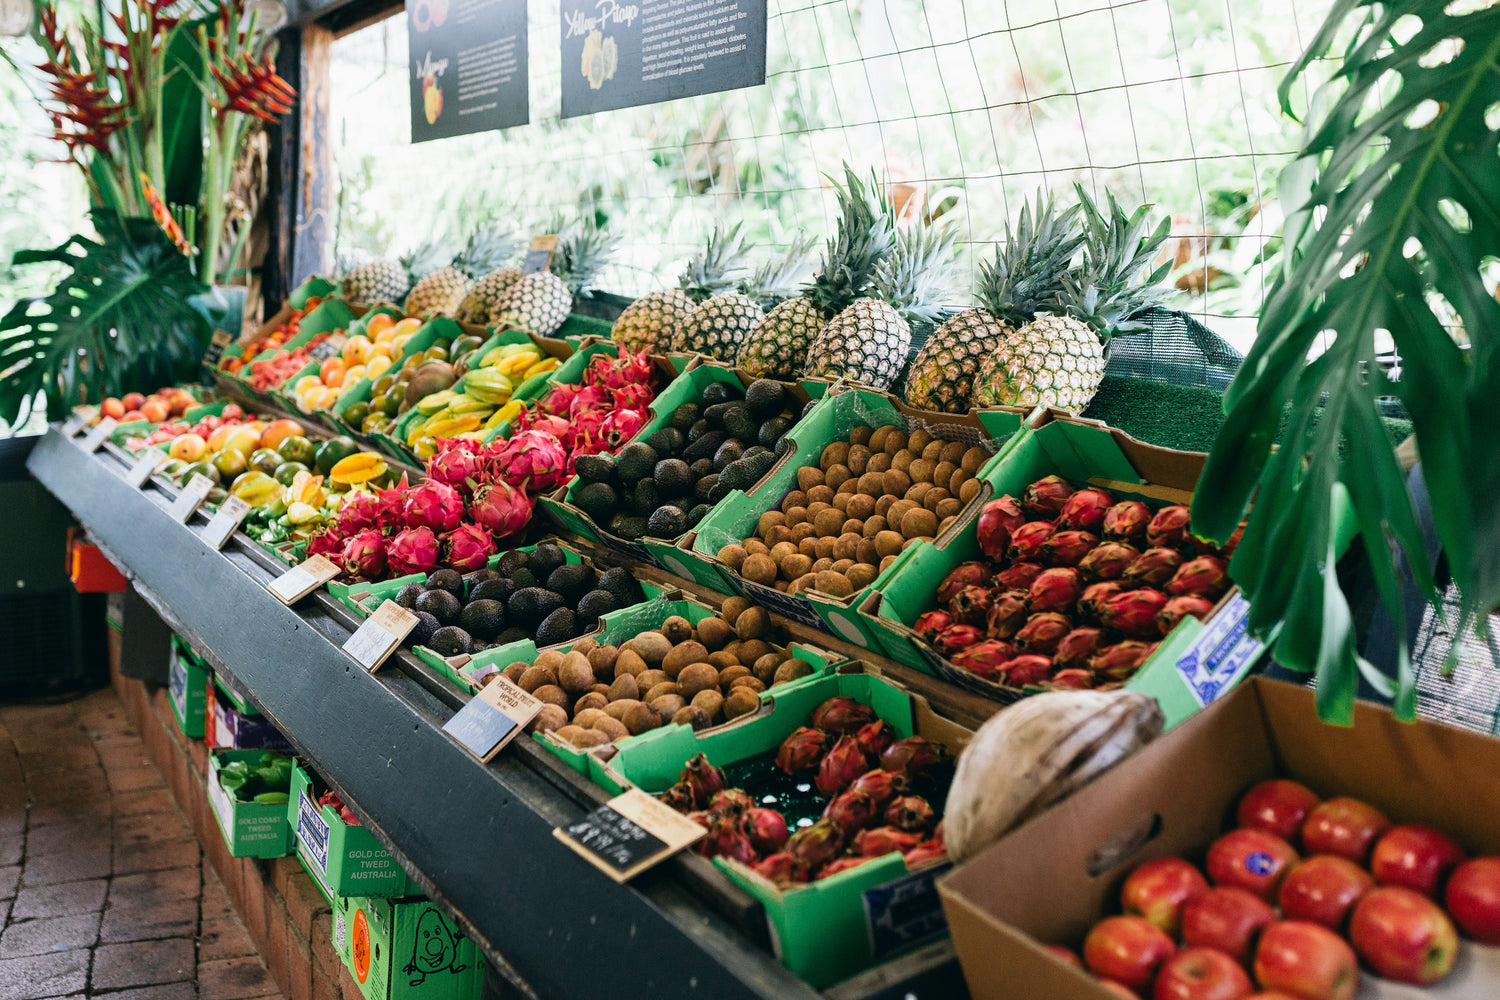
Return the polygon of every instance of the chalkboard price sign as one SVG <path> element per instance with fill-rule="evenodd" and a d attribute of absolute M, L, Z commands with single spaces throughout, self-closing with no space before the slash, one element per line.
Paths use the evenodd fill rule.
<path fill-rule="evenodd" d="M 529 121 L 529 98 L 526 0 L 406 0 L 409 39 L 410 108 L 412 141 L 417 142 L 525 124 Z"/>
<path fill-rule="evenodd" d="M 553 831 L 556 836 L 614 880 L 623 883 L 706 835 L 706 830 L 648 794 L 637 789 L 631 789 L 569 826 Z"/>

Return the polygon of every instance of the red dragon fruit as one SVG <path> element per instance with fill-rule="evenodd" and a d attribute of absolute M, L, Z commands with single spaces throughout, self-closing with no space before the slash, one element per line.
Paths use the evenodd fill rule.
<path fill-rule="evenodd" d="M 580 385 L 556 385 L 539 401 L 536 408 L 542 413 L 556 415 L 566 415 L 570 414 L 574 399 L 582 392 L 584 387 Z"/>
<path fill-rule="evenodd" d="M 1032 562 L 1016 562 L 995 576 L 995 584 L 1002 589 L 1011 590 L 1029 590 L 1032 584 L 1046 567 L 1042 563 Z"/>
<path fill-rule="evenodd" d="M 560 415 L 545 414 L 526 420 L 524 427 L 516 428 L 520 431 L 537 431 L 549 434 L 561 441 L 566 441 L 574 431 L 574 423 L 565 417 Z"/>
<path fill-rule="evenodd" d="M 933 610 L 925 613 L 918 617 L 912 629 L 922 638 L 931 644 L 939 634 L 954 623 L 952 616 L 947 611 L 939 610 Z"/>
<path fill-rule="evenodd" d="M 948 657 L 980 641 L 984 636 L 984 632 L 976 626 L 955 624 L 940 632 L 931 642 L 940 654 Z"/>
<path fill-rule="evenodd" d="M 426 526 L 406 529 L 390 540 L 387 549 L 387 562 L 390 570 L 395 576 L 419 573 L 429 573 L 438 568 L 440 561 L 440 547 L 438 539 L 431 529 Z"/>
<path fill-rule="evenodd" d="M 1097 536 L 1087 531 L 1075 530 L 1053 532 L 1042 545 L 1041 552 L 1044 561 L 1055 566 L 1077 566 L 1100 541 Z"/>
<path fill-rule="evenodd" d="M 766 857 L 754 867 L 755 872 L 779 885 L 785 885 L 807 882 L 809 878 L 807 867 L 791 854 L 784 851 L 779 851 Z"/>
<path fill-rule="evenodd" d="M 883 720 L 875 719 L 859 728 L 853 735 L 862 752 L 869 758 L 877 758 L 896 738 L 895 731 L 891 725 Z"/>
<path fill-rule="evenodd" d="M 877 804 L 867 793 L 847 789 L 832 798 L 823 813 L 822 818 L 834 823 L 847 837 L 869 825 L 876 818 L 878 810 Z"/>
<path fill-rule="evenodd" d="M 427 527 L 438 533 L 454 530 L 463 520 L 464 508 L 462 495 L 453 487 L 435 480 L 427 480 L 407 491 L 403 499 L 402 516 L 407 528 Z"/>
<path fill-rule="evenodd" d="M 1012 659 L 1001 665 L 999 672 L 999 682 L 1006 686 L 1018 688 L 1042 683 L 1050 676 L 1052 665 L 1050 657 L 1038 654 L 1023 654 Z"/>
<path fill-rule="evenodd" d="M 451 438 L 439 440 L 437 452 L 425 463 L 428 478 L 445 484 L 459 491 L 462 495 L 467 496 L 475 486 L 487 480 L 487 463 L 484 456 L 482 443 L 468 439 Z"/>
<path fill-rule="evenodd" d="M 1101 623 L 1107 627 L 1116 629 L 1128 635 L 1141 637 L 1157 635 L 1155 616 L 1165 606 L 1167 599 L 1161 592 L 1146 588 L 1123 591 L 1107 599 L 1101 607 L 1099 615 Z"/>
<path fill-rule="evenodd" d="M 608 443 L 604 438 L 603 425 L 608 416 L 608 412 L 600 409 L 587 409 L 579 412 L 571 418 L 568 431 L 561 439 L 569 450 L 571 460 L 583 454 L 593 454 L 608 450 Z"/>
<path fill-rule="evenodd" d="M 1090 669 L 1100 679 L 1120 681 L 1127 680 L 1134 674 L 1149 655 L 1153 647 L 1146 643 L 1134 640 L 1126 640 L 1100 650 L 1090 661 Z"/>
<path fill-rule="evenodd" d="M 949 612 L 957 623 L 979 626 L 985 623 L 987 614 L 996 596 L 996 592 L 984 586 L 970 586 L 962 589 L 950 599 L 947 606 Z"/>
<path fill-rule="evenodd" d="M 947 860 L 946 846 L 941 838 L 934 837 L 922 842 L 912 849 L 903 853 L 904 863 L 908 869 L 914 870 L 925 864 L 940 860 Z"/>
<path fill-rule="evenodd" d="M 999 667 L 1018 653 L 1014 644 L 1000 640 L 984 640 L 954 655 L 951 659 L 954 665 L 984 679 L 996 681 Z"/>
<path fill-rule="evenodd" d="M 884 817 L 887 824 L 903 831 L 924 833 L 932 827 L 936 820 L 935 812 L 925 798 L 917 796 L 904 796 L 893 801 L 885 811 Z"/>
<path fill-rule="evenodd" d="M 680 774 L 680 782 L 687 786 L 691 793 L 696 808 L 707 808 L 718 793 L 726 789 L 727 784 L 721 771 L 710 763 L 705 754 L 700 752 L 688 761 Z"/>
<path fill-rule="evenodd" d="M 1155 547 L 1146 550 L 1126 568 L 1122 578 L 1127 584 L 1138 586 L 1146 585 L 1159 587 L 1167 582 L 1183 563 L 1182 557 L 1174 548 Z"/>
<path fill-rule="evenodd" d="M 554 489 L 561 481 L 567 461 L 566 453 L 560 441 L 553 435 L 543 431 L 527 430 L 516 434 L 494 455 L 493 464 L 499 477 L 517 488 L 530 493 L 539 493 Z"/>
<path fill-rule="evenodd" d="M 950 755 L 942 745 L 919 736 L 913 736 L 896 741 L 881 755 L 880 766 L 884 770 L 906 774 L 909 778 L 916 779 L 948 763 Z"/>
<path fill-rule="evenodd" d="M 1053 611 L 1031 615 L 1016 635 L 1016 644 L 1022 649 L 1029 653 L 1049 656 L 1054 652 L 1061 641 L 1072 629 L 1072 621 L 1066 616 Z"/>
<path fill-rule="evenodd" d="M 337 564 L 341 562 L 342 551 L 346 537 L 338 531 L 336 527 L 318 532 L 312 535 L 309 540 L 306 552 L 308 557 L 319 555 L 325 556 Z"/>
<path fill-rule="evenodd" d="M 973 561 L 962 563 L 947 574 L 939 586 L 935 596 L 938 603 L 945 605 L 961 590 L 968 586 L 986 586 L 991 578 L 991 570 L 983 563 Z"/>
<path fill-rule="evenodd" d="M 1100 531 L 1107 512 L 1114 503 L 1113 497 L 1105 491 L 1092 488 L 1085 488 L 1074 493 L 1063 506 L 1057 518 L 1057 526 L 1064 530 L 1081 530 L 1094 533 Z"/>
<path fill-rule="evenodd" d="M 676 811 L 685 814 L 693 814 L 695 804 L 691 788 L 684 782 L 680 781 L 656 796 L 659 800 Z"/>
<path fill-rule="evenodd" d="M 855 780 L 869 769 L 869 764 L 856 741 L 850 736 L 840 737 L 824 756 L 819 766 L 815 784 L 819 791 L 826 795 L 832 796 L 846 788 Z"/>
<path fill-rule="evenodd" d="M 600 435 L 606 446 L 606 450 L 613 451 L 622 447 L 638 434 L 646 424 L 649 418 L 649 411 L 641 409 L 617 409 L 607 415 L 600 427 Z"/>
<path fill-rule="evenodd" d="M 365 528 L 352 535 L 345 540 L 340 553 L 339 564 L 347 575 L 368 580 L 375 580 L 385 571 L 387 563 L 385 538 L 380 531 L 374 528 Z"/>
<path fill-rule="evenodd" d="M 1078 565 L 1080 572 L 1087 578 L 1093 580 L 1115 580 L 1123 576 L 1127 568 L 1141 553 L 1127 542 L 1117 541 L 1104 541 L 1089 552 Z"/>
<path fill-rule="evenodd" d="M 798 830 L 788 840 L 784 851 L 810 869 L 819 868 L 838 855 L 843 846 L 844 838 L 838 827 L 828 820 L 819 820 L 811 825 Z"/>
<path fill-rule="evenodd" d="M 857 779 L 847 791 L 857 791 L 867 795 L 875 802 L 878 807 L 907 792 L 910 787 L 910 781 L 904 773 L 890 771 L 882 769 L 877 769 L 868 772 Z"/>
<path fill-rule="evenodd" d="M 905 852 L 917 846 L 922 840 L 922 834 L 904 831 L 891 826 L 886 826 L 862 831 L 854 838 L 853 848 L 861 856 L 865 858 L 879 857 L 892 852 Z"/>
<path fill-rule="evenodd" d="M 625 352 L 615 359 L 602 354 L 595 356 L 590 362 L 583 375 L 583 382 L 592 385 L 600 385 L 613 391 L 631 383 L 652 384 L 658 371 L 646 352 L 632 353 Z"/>
<path fill-rule="evenodd" d="M 1077 606 L 1077 611 L 1085 618 L 1092 621 L 1099 621 L 1104 603 L 1109 599 L 1125 590 L 1125 585 L 1117 581 L 1106 581 L 1089 585 L 1080 597 Z"/>
<path fill-rule="evenodd" d="M 654 400 L 655 394 L 650 386 L 640 383 L 629 383 L 614 392 L 614 405 L 623 408 L 643 411 L 649 408 L 650 403 Z"/>
<path fill-rule="evenodd" d="M 737 818 L 756 806 L 755 800 L 740 788 L 726 788 L 713 794 L 709 802 L 708 810 L 710 817 L 716 819 L 728 816 Z"/>
<path fill-rule="evenodd" d="M 823 867 L 815 877 L 815 881 L 829 878 L 860 866 L 873 859 L 867 857 L 861 856 L 857 857 L 844 857 L 838 858 Z"/>
<path fill-rule="evenodd" d="M 1029 606 L 1032 611 L 1054 611 L 1067 612 L 1073 607 L 1083 591 L 1084 587 L 1077 570 L 1071 567 L 1055 567 L 1042 572 L 1032 584 L 1028 593 Z"/>
<path fill-rule="evenodd" d="M 1054 531 L 1054 526 L 1048 521 L 1033 521 L 1027 523 L 1012 533 L 1010 544 L 1007 549 L 1007 556 L 1013 561 L 1041 561 L 1044 544 Z"/>
<path fill-rule="evenodd" d="M 379 497 L 369 493 L 358 493 L 348 498 L 339 511 L 334 523 L 338 535 L 341 539 L 349 537 L 363 530 L 381 527 L 381 515 L 385 507 Z"/>
<path fill-rule="evenodd" d="M 990 608 L 986 620 L 987 637 L 998 639 L 1010 639 L 1020 629 L 1029 613 L 1028 599 L 1026 594 L 1018 591 L 1006 591 L 996 598 Z"/>
<path fill-rule="evenodd" d="M 1188 507 L 1180 505 L 1162 507 L 1152 518 L 1146 529 L 1146 541 L 1150 547 L 1178 547 L 1187 540 L 1189 529 L 1190 511 Z"/>
<path fill-rule="evenodd" d="M 809 721 L 813 727 L 835 735 L 851 735 L 876 718 L 873 709 L 849 697 L 839 696 L 829 699 L 819 705 L 813 710 Z"/>
<path fill-rule="evenodd" d="M 711 856 L 720 856 L 727 857 L 744 864 L 753 865 L 761 859 L 755 849 L 741 817 L 727 817 L 718 821 L 709 836 L 712 841 Z"/>
<path fill-rule="evenodd" d="M 1093 653 L 1099 648 L 1102 632 L 1099 628 L 1082 627 L 1074 629 L 1062 638 L 1053 653 L 1054 666 L 1065 669 L 1086 667 Z"/>
<path fill-rule="evenodd" d="M 1108 540 L 1127 541 L 1136 541 L 1144 538 L 1148 526 L 1152 518 L 1151 510 L 1143 503 L 1136 501 L 1124 501 L 1114 505 L 1106 512 L 1103 524 L 1103 537 Z"/>
<path fill-rule="evenodd" d="M 1092 688 L 1094 684 L 1094 676 L 1088 669 L 1075 667 L 1058 670 L 1051 677 L 1048 683 L 1053 687 L 1083 690 Z"/>
<path fill-rule="evenodd" d="M 1025 523 L 1025 517 L 1019 504 L 1010 495 L 1004 495 L 985 504 L 981 509 L 977 522 L 977 537 L 982 553 L 993 559 L 999 559 L 1004 555 L 1010 541 L 1011 534 Z"/>
<path fill-rule="evenodd" d="M 1029 516 L 1050 519 L 1056 518 L 1073 494 L 1073 488 L 1063 479 L 1055 475 L 1051 475 L 1028 485 L 1023 493 L 1022 505 Z"/>
<path fill-rule="evenodd" d="M 405 498 L 411 488 L 404 473 L 400 480 L 389 489 L 381 490 L 378 494 L 378 507 L 376 511 L 377 527 L 388 534 L 394 534 L 406 528 L 405 517 Z"/>
<path fill-rule="evenodd" d="M 789 838 L 785 818 L 775 810 L 755 806 L 744 813 L 744 828 L 754 849 L 763 856 L 780 851 Z"/>
<path fill-rule="evenodd" d="M 1166 591 L 1175 596 L 1193 595 L 1216 600 L 1227 589 L 1229 582 L 1224 562 L 1215 556 L 1201 556 L 1182 564 L 1166 584 Z"/>
<path fill-rule="evenodd" d="M 1158 630 L 1162 636 L 1169 634 L 1182 618 L 1190 616 L 1203 621 L 1213 609 L 1214 603 L 1208 599 L 1195 595 L 1182 595 L 1170 598 L 1156 616 L 1156 622 Z"/>
<path fill-rule="evenodd" d="M 517 534 L 525 529 L 530 522 L 534 509 L 534 503 L 530 496 L 503 480 L 498 480 L 491 484 L 480 486 L 474 493 L 468 507 L 469 519 L 487 530 L 496 538 L 504 538 Z"/>
<path fill-rule="evenodd" d="M 484 567 L 490 556 L 496 552 L 495 541 L 485 529 L 475 524 L 466 523 L 438 537 L 446 554 L 444 561 L 447 566 L 460 573 L 467 573 Z"/>
<path fill-rule="evenodd" d="M 829 742 L 829 735 L 820 730 L 807 727 L 799 727 L 784 740 L 779 747 L 775 763 L 778 768 L 788 775 L 794 775 L 818 765 L 826 750 Z"/>

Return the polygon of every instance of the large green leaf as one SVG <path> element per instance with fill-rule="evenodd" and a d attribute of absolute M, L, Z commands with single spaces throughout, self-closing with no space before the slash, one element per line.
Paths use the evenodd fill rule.
<path fill-rule="evenodd" d="M 48 298 L 19 302 L 0 322 L 0 419 L 14 426 L 45 394 L 49 419 L 58 419 L 73 401 L 95 401 L 132 390 L 149 391 L 190 374 L 201 357 L 209 326 L 190 300 L 208 290 L 194 277 L 189 260 L 169 242 L 152 219 L 123 218 L 112 211 L 96 210 L 91 214 L 99 239 L 75 236 L 53 250 L 19 252 L 14 263 L 61 262 L 73 269 Z"/>
<path fill-rule="evenodd" d="M 1231 570 L 1254 600 L 1253 628 L 1286 619 L 1274 653 L 1284 664 L 1318 674 L 1320 712 L 1331 721 L 1347 721 L 1360 673 L 1395 699 L 1397 713 L 1409 719 L 1416 708 L 1409 662 L 1401 655 L 1394 678 L 1381 676 L 1358 657 L 1348 607 L 1332 569 L 1333 495 L 1340 482 L 1348 491 L 1381 597 L 1403 631 L 1395 549 L 1409 553 L 1415 584 L 1437 601 L 1403 475 L 1379 422 L 1376 399 L 1394 393 L 1412 417 L 1436 527 L 1463 598 L 1461 626 L 1471 626 L 1500 601 L 1500 421 L 1500 309 L 1481 272 L 1500 244 L 1500 6 L 1463 12 L 1449 0 L 1429 0 L 1387 5 L 1370 0 L 1341 0 L 1282 87 L 1285 103 L 1295 81 L 1339 42 L 1348 44 L 1336 75 L 1313 99 L 1301 154 L 1281 178 L 1289 253 L 1263 311 L 1258 339 L 1225 398 L 1226 417 L 1193 502 L 1194 524 L 1211 538 L 1226 539 L 1254 497 L 1255 505 Z M 1375 360 L 1378 335 L 1389 335 L 1402 359 L 1399 381 L 1387 381 Z M 1278 451 L 1270 448 L 1287 403 L 1292 413 Z"/>
<path fill-rule="evenodd" d="M 173 33 L 166 47 L 160 112 L 162 151 L 166 174 L 162 196 L 168 204 L 197 205 L 200 201 L 204 158 L 203 141 L 203 118 L 204 98 L 198 79 L 205 75 L 204 55 L 197 38 L 197 25 L 217 24 L 216 18 L 189 22 Z"/>

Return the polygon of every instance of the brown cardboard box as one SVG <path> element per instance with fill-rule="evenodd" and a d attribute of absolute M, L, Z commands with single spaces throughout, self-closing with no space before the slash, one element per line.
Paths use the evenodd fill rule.
<path fill-rule="evenodd" d="M 1472 855 L 1500 853 L 1500 740 L 1426 721 L 1406 725 L 1375 705 L 1358 705 L 1352 729 L 1329 726 L 1318 721 L 1311 689 L 1256 677 L 1050 811 L 1010 833 L 943 879 L 938 885 L 968 985 L 975 1000 L 1108 1000 L 1111 994 L 1041 950 L 1044 943 L 1077 948 L 1093 922 L 1117 910 L 1118 887 L 1133 867 L 1151 858 L 1178 854 L 1200 863 L 1208 845 L 1229 827 L 1238 796 L 1255 782 L 1276 775 L 1298 779 L 1323 796 L 1348 795 L 1368 801 L 1396 822 L 1424 822 L 1452 834 Z M 1362 971 L 1359 998 L 1500 998 L 1500 950 L 1464 942 L 1457 968 L 1447 981 L 1423 990 L 1383 982 Z"/>

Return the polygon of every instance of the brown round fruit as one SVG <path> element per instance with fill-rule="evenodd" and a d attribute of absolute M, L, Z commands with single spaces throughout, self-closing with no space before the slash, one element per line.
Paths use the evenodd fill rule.
<path fill-rule="evenodd" d="M 768 586 L 775 580 L 777 573 L 776 563 L 769 554 L 756 554 L 748 557 L 741 568 L 740 573 L 745 579 L 755 583 Z"/>
<path fill-rule="evenodd" d="M 691 699 L 690 704 L 700 708 L 712 720 L 720 716 L 724 699 L 723 694 L 715 687 L 700 692 Z"/>
<path fill-rule="evenodd" d="M 829 571 L 818 573 L 816 577 L 815 588 L 819 591 L 832 597 L 841 598 L 850 596 L 853 592 L 853 588 L 848 578 L 837 572 Z"/>
<path fill-rule="evenodd" d="M 601 708 L 588 708 L 581 710 L 576 710 L 573 719 L 574 724 L 583 728 L 591 728 L 598 719 L 608 716 Z"/>
<path fill-rule="evenodd" d="M 565 710 L 554 704 L 544 704 L 527 727 L 527 732 L 542 732 L 553 731 L 568 724 L 568 718 Z"/>
<path fill-rule="evenodd" d="M 847 481 L 852 477 L 852 473 L 846 465 L 839 464 L 828 467 L 824 473 L 824 485 L 836 491 Z"/>
<path fill-rule="evenodd" d="M 877 450 L 871 443 L 873 431 L 873 428 L 865 426 L 860 426 L 852 429 L 848 439 L 851 445 L 862 445 Z"/>
<path fill-rule="evenodd" d="M 809 493 L 816 487 L 823 485 L 824 481 L 824 474 L 820 468 L 813 466 L 804 466 L 798 470 L 797 477 L 798 487 L 803 491 Z"/>
<path fill-rule="evenodd" d="M 533 697 L 545 703 L 555 705 L 567 711 L 572 703 L 572 698 L 560 687 L 554 684 L 547 684 L 539 687 L 531 693 Z"/>
<path fill-rule="evenodd" d="M 646 663 L 654 665 L 660 663 L 672 647 L 672 643 L 663 635 L 658 632 L 644 632 L 634 637 L 626 644 L 626 648 L 638 654 Z"/>
<path fill-rule="evenodd" d="M 691 639 L 693 632 L 693 624 L 684 617 L 674 615 L 665 620 L 659 630 L 662 635 L 671 643 L 676 644 Z"/>
<path fill-rule="evenodd" d="M 710 653 L 707 662 L 717 671 L 733 666 L 739 665 L 739 660 L 735 654 L 727 648 Z"/>
<path fill-rule="evenodd" d="M 878 575 L 875 565 L 870 562 L 862 562 L 850 567 L 844 574 L 848 579 L 851 586 L 856 591 L 861 590 L 873 583 Z"/>
<path fill-rule="evenodd" d="M 649 692 L 655 685 L 672 680 L 665 671 L 658 669 L 649 669 L 636 676 L 638 687 L 641 692 Z"/>
<path fill-rule="evenodd" d="M 687 701 L 679 693 L 668 693 L 649 700 L 649 704 L 658 714 L 662 719 L 670 719 L 679 711 L 687 705 Z"/>
<path fill-rule="evenodd" d="M 719 672 L 708 662 L 690 664 L 684 667 L 677 677 L 678 692 L 690 700 L 701 691 L 708 690 L 718 685 Z"/>
<path fill-rule="evenodd" d="M 819 466 L 825 470 L 837 465 L 846 465 L 849 449 L 849 445 L 844 442 L 835 441 L 824 448 L 819 460 Z"/>
<path fill-rule="evenodd" d="M 669 678 L 675 679 L 686 664 L 703 661 L 708 654 L 708 650 L 704 644 L 696 640 L 688 639 L 684 641 L 679 641 L 662 660 L 662 668 Z"/>
<path fill-rule="evenodd" d="M 640 688 L 634 675 L 627 674 L 618 674 L 610 686 L 608 696 L 611 703 L 623 700 L 638 699 L 640 695 Z"/>
<path fill-rule="evenodd" d="M 777 669 L 773 679 L 772 686 L 782 684 L 808 676 L 813 672 L 813 668 L 807 661 L 800 659 L 792 659 L 784 662 Z"/>
<path fill-rule="evenodd" d="M 720 617 L 731 626 L 735 626 L 739 615 L 745 610 L 752 606 L 750 601 L 738 595 L 726 598 L 721 607 Z"/>
<path fill-rule="evenodd" d="M 638 735 L 659 727 L 662 722 L 660 715 L 649 705 L 639 702 L 627 709 L 622 721 L 631 735 Z"/>
<path fill-rule="evenodd" d="M 917 508 L 907 512 L 903 517 L 901 523 L 901 534 L 906 538 L 930 536 L 936 532 L 937 518 L 933 512 L 923 508 Z"/>
<path fill-rule="evenodd" d="M 780 563 L 780 574 L 787 579 L 792 580 L 809 571 L 813 561 L 808 555 L 799 552 L 787 556 Z"/>
<path fill-rule="evenodd" d="M 690 726 L 695 732 L 709 726 L 711 721 L 706 713 L 699 707 L 692 705 L 688 705 L 679 709 L 671 718 L 672 724 Z"/>
<path fill-rule="evenodd" d="M 558 676 L 558 682 L 564 691 L 576 696 L 588 691 L 595 682 L 595 676 L 586 655 L 571 650 L 565 657 Z"/>
<path fill-rule="evenodd" d="M 742 640 L 750 640 L 763 638 L 769 634 L 771 623 L 769 613 L 763 608 L 755 606 L 746 610 L 736 622 L 736 629 Z"/>
<path fill-rule="evenodd" d="M 629 731 L 620 720 L 612 717 L 607 716 L 604 718 L 596 721 L 593 726 L 593 730 L 604 734 L 609 742 L 624 738 L 630 735 Z"/>
<path fill-rule="evenodd" d="M 520 687 L 529 693 L 534 693 L 536 689 L 544 685 L 555 685 L 558 679 L 555 672 L 548 667 L 533 665 L 522 676 L 519 683 Z"/>
<path fill-rule="evenodd" d="M 751 689 L 742 686 L 732 689 L 724 701 L 722 710 L 726 719 L 733 719 L 756 712 L 760 705 L 759 695 Z"/>
<path fill-rule="evenodd" d="M 602 710 L 608 703 L 607 694 L 591 691 L 578 698 L 574 705 L 575 717 L 583 712 L 591 710 Z"/>

